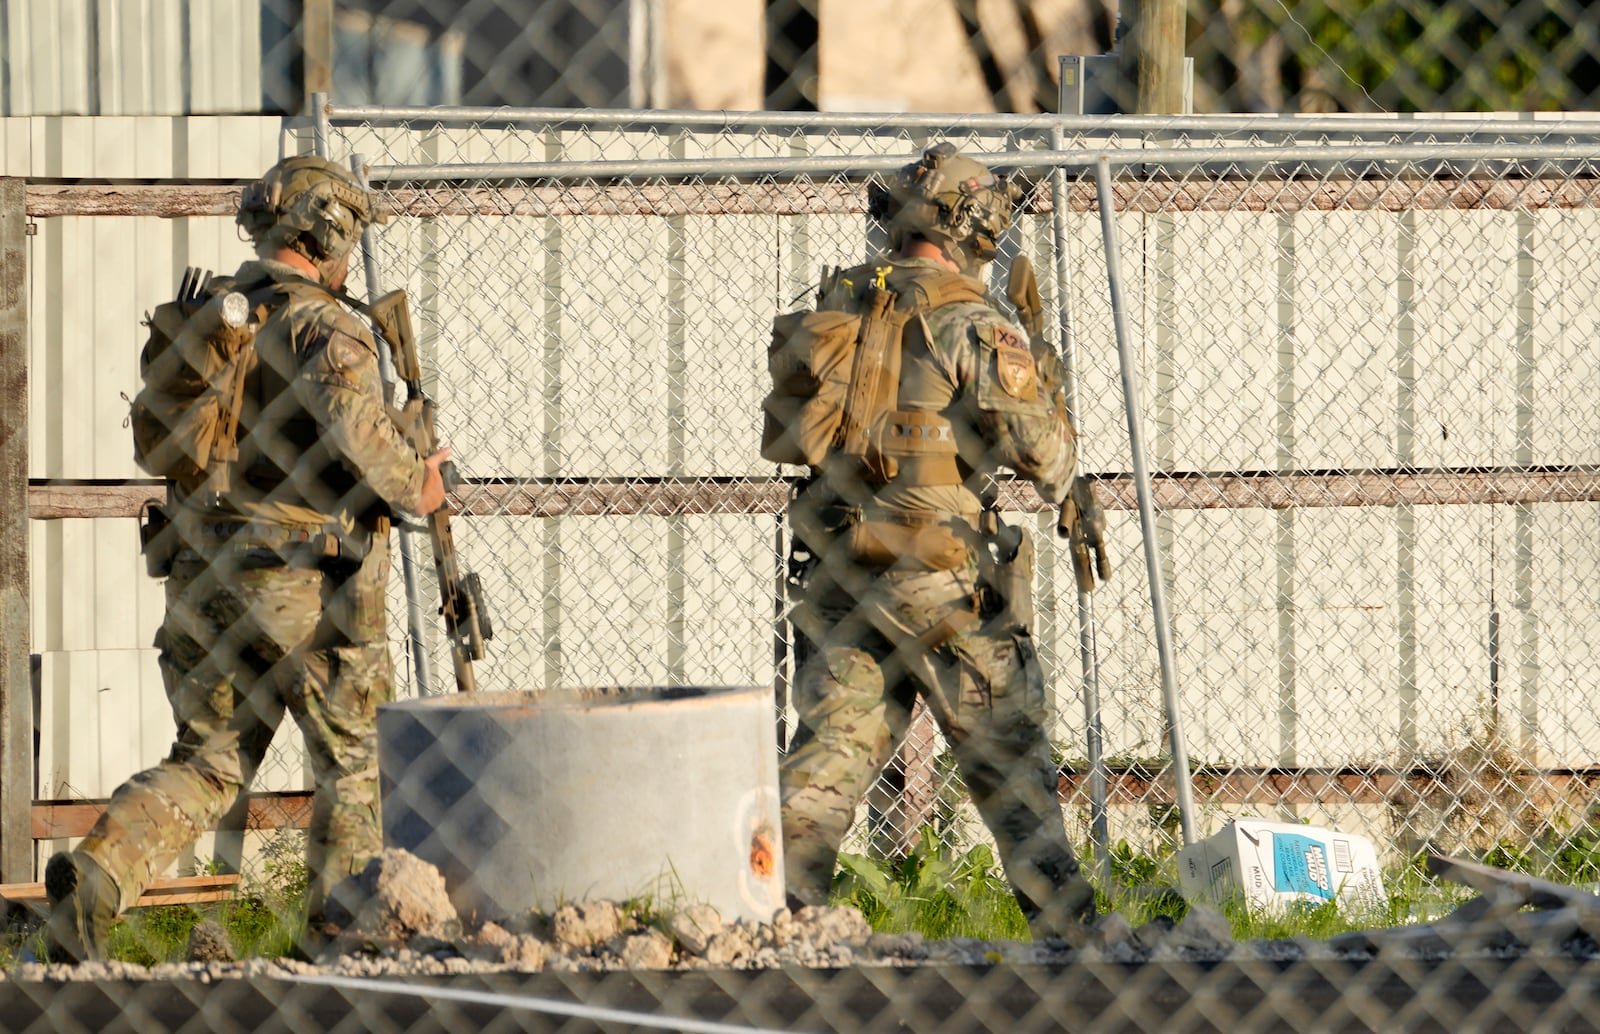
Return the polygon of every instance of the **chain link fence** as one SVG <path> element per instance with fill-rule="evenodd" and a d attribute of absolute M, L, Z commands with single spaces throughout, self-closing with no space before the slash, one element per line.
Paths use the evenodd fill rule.
<path fill-rule="evenodd" d="M 789 539 L 781 513 L 800 470 L 762 463 L 758 450 L 771 318 L 809 303 L 821 267 L 867 260 L 886 244 L 865 203 L 868 184 L 943 139 L 1023 182 L 1021 212 L 988 276 L 999 296 L 1009 263 L 1025 255 L 1039 271 L 1048 331 L 1069 367 L 1083 463 L 1109 510 L 1113 577 L 1082 597 L 1050 507 L 1005 475 L 994 485 L 1007 520 L 1030 528 L 1040 549 L 1035 594 L 1068 833 L 1112 891 L 1140 864 L 1165 881 L 1180 843 L 1240 815 L 1307 823 L 1370 837 L 1394 892 L 1386 918 L 1432 925 L 1235 944 L 1184 923 L 1168 941 L 1155 921 L 1099 946 L 868 937 L 822 945 L 824 914 L 729 925 L 715 950 L 643 931 L 545 955 L 533 933 L 420 936 L 390 954 L 321 968 L 258 958 L 237 969 L 84 969 L 69 983 L 40 968 L 0 982 L 4 1012 L 21 1029 L 116 1025 L 245 1027 L 270 1014 L 292 1029 L 1060 1030 L 1592 1030 L 1597 925 L 1591 897 L 1543 884 L 1474 883 L 1483 897 L 1446 920 L 1404 880 L 1419 852 L 1466 856 L 1592 889 L 1597 877 L 1593 626 L 1600 597 L 1596 277 L 1588 258 L 1600 229 L 1600 136 L 1592 122 L 1351 119 L 788 116 L 327 107 L 285 136 L 364 172 L 394 216 L 372 233 L 353 291 L 408 290 L 438 427 L 468 479 L 453 499 L 462 565 L 481 574 L 496 630 L 477 677 L 483 691 L 776 686 L 778 743 L 788 740 L 795 658 L 782 587 Z M 922 844 L 961 853 L 985 845 L 940 738 L 924 716 L 862 809 L 846 847 L 899 867 Z M 410 622 L 403 564 L 394 565 L 390 614 L 403 696 L 425 705 L 452 692 L 436 621 Z M 443 738 L 402 760 L 447 812 L 474 772 L 530 764 L 500 741 Z M 119 946 L 134 953 L 162 943 L 159 918 L 130 922 Z M 436 598 L 427 545 L 411 542 L 422 610 Z M 293 867 L 294 844 L 262 864 Z M 301 764 L 280 753 L 262 771 Z"/>
<path fill-rule="evenodd" d="M 817 0 L 725 0 L 691 6 L 663 0 L 490 0 L 465 6 L 434 0 L 339 0 L 333 98 L 342 103 L 461 103 L 473 105 L 841 110 L 876 104 L 875 110 L 1055 111 L 1057 56 L 1111 53 L 1120 34 L 1117 5 L 1098 0 L 900 0 L 863 7 Z M 1273 0 L 1190 0 L 1185 52 L 1194 62 L 1194 108 L 1196 112 L 1567 111 L 1591 109 L 1600 95 L 1600 43 L 1590 5 L 1580 0 L 1456 0 L 1418 5 L 1384 0 L 1327 0 L 1291 4 Z M 294 76 L 300 4 L 263 0 L 263 87 L 267 110 L 301 112 L 304 98 Z"/>
<path fill-rule="evenodd" d="M 752 116 L 745 119 L 584 112 L 555 122 L 500 113 L 336 109 L 317 135 L 333 157 L 360 156 L 396 217 L 379 235 L 380 287 L 411 291 L 440 427 L 468 475 L 457 542 L 490 595 L 497 635 L 479 681 L 487 688 L 776 684 L 782 705 L 793 663 L 780 590 L 787 541 L 780 513 L 797 470 L 764 465 L 757 454 L 769 321 L 805 303 L 822 265 L 861 262 L 884 243 L 864 211 L 865 181 L 943 138 L 1028 182 L 1023 212 L 992 272 L 998 294 L 1009 260 L 1025 254 L 1040 271 L 1051 331 L 1074 370 L 1083 462 L 1110 508 L 1116 576 L 1081 601 L 1051 513 L 1022 482 L 997 485 L 1007 516 L 1032 528 L 1039 546 L 1037 636 L 1051 683 L 1069 826 L 1103 863 L 1120 843 L 1158 859 L 1238 814 L 1315 823 L 1370 836 L 1391 868 L 1423 851 L 1508 857 L 1592 883 L 1600 726 L 1589 700 L 1596 585 L 1595 275 L 1596 144 L 1586 124 L 1099 120 Z M 895 854 L 931 823 L 949 843 L 981 840 L 925 717 L 857 824 L 856 847 Z M 1108 154 L 1127 352 L 1142 393 L 1136 425 L 1149 445 L 1149 523 L 1142 530 L 1093 158 Z M 1170 608 L 1171 656 L 1159 656 L 1147 556 Z M 1178 707 L 1164 706 L 1164 668 L 1171 668 Z M 1197 814 L 1178 813 L 1188 784 Z"/>

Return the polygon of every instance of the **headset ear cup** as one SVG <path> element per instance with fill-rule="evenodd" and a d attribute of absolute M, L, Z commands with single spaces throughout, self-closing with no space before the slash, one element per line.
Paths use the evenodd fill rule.
<path fill-rule="evenodd" d="M 952 237 L 959 241 L 969 238 L 973 232 L 974 199 L 970 197 L 961 197 L 947 209 L 946 223 Z"/>
<path fill-rule="evenodd" d="M 867 211 L 869 216 L 873 219 L 880 222 L 884 221 L 891 215 L 892 197 L 888 188 L 877 182 L 872 182 L 868 187 Z"/>

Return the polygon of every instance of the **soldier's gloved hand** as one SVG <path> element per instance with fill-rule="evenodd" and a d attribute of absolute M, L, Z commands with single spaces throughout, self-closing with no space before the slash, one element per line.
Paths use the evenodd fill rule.
<path fill-rule="evenodd" d="M 427 469 L 419 503 L 420 516 L 427 516 L 441 507 L 446 500 L 446 487 L 440 467 L 452 456 L 452 449 L 448 447 L 441 449 L 424 460 Z"/>

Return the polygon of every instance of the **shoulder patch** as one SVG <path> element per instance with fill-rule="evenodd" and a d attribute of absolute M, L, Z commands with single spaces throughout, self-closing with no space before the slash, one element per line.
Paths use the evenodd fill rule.
<path fill-rule="evenodd" d="M 995 325 L 993 335 L 996 348 L 1022 349 L 1026 351 L 1028 347 L 1023 338 L 1012 328 L 1002 323 Z"/>
<path fill-rule="evenodd" d="M 1038 375 L 1034 359 L 1026 341 L 1017 331 L 1003 323 L 994 326 L 993 333 L 997 367 L 996 372 L 999 385 L 1009 395 L 1022 401 L 1034 401 L 1038 396 Z"/>
<path fill-rule="evenodd" d="M 338 330 L 332 330 L 325 350 L 330 368 L 343 373 L 361 365 L 374 355 L 372 348 L 359 338 Z"/>

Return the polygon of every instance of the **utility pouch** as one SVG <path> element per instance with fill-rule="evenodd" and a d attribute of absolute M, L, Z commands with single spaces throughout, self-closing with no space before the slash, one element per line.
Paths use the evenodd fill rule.
<path fill-rule="evenodd" d="M 1020 539 L 1010 560 L 1003 563 L 1000 569 L 1003 575 L 1001 585 L 997 586 L 1004 603 L 1004 612 L 1008 624 L 1013 627 L 1031 630 L 1035 617 L 1033 586 L 1036 559 L 1033 538 L 1025 529 L 1019 529 Z"/>
<path fill-rule="evenodd" d="M 140 550 L 145 560 L 147 572 L 151 578 L 165 578 L 171 574 L 174 561 L 181 547 L 175 526 L 163 505 L 157 499 L 148 499 L 141 506 L 139 514 Z"/>
<path fill-rule="evenodd" d="M 254 346 L 256 332 L 280 293 L 274 284 L 247 295 L 230 289 L 231 280 L 217 281 L 201 288 L 197 270 L 188 270 L 178 299 L 159 306 L 147 321 L 151 331 L 138 361 L 142 385 L 130 404 L 129 425 L 133 433 L 135 461 L 142 469 L 190 488 L 224 492 L 231 487 L 232 465 L 236 462 L 247 381 L 258 364 Z"/>
<path fill-rule="evenodd" d="M 347 574 L 359 569 L 372 548 L 372 531 L 358 527 L 354 535 L 326 532 L 316 538 L 304 548 L 306 560 L 327 572 L 335 574 Z"/>
<path fill-rule="evenodd" d="M 1035 547 L 1031 536 L 1025 529 L 999 523 L 997 519 L 985 520 L 979 558 L 979 577 L 983 616 L 1008 628 L 1031 629 L 1035 616 L 1032 593 L 1035 564 Z"/>
<path fill-rule="evenodd" d="M 763 402 L 764 419 L 761 455 L 772 462 L 805 465 L 819 465 L 834 445 L 842 426 L 861 317 L 853 313 L 833 311 L 807 311 L 782 315 L 775 320 L 767 359 L 773 386 Z"/>
<path fill-rule="evenodd" d="M 907 570 L 934 571 L 955 570 L 967 562 L 967 548 L 948 525 L 940 523 L 916 526 L 878 520 L 864 520 L 850 527 L 845 540 L 845 547 L 851 559 L 862 566 L 883 570 L 896 565 Z"/>

